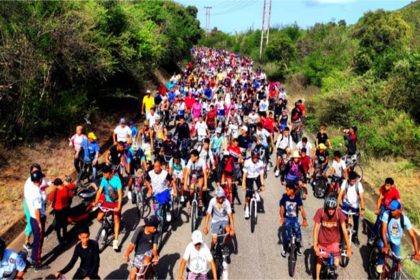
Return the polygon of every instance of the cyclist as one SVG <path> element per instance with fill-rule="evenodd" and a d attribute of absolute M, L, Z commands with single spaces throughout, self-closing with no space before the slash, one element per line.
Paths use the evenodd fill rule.
<path fill-rule="evenodd" d="M 100 256 L 98 244 L 96 241 L 89 239 L 90 235 L 89 228 L 86 226 L 84 226 L 79 229 L 78 235 L 79 243 L 75 247 L 73 255 L 68 264 L 64 268 L 59 271 L 55 273 L 55 277 L 59 280 L 60 276 L 68 272 L 73 268 L 76 263 L 78 258 L 80 258 L 80 265 L 72 279 L 100 279 L 98 273 L 100 262 Z"/>
<path fill-rule="evenodd" d="M 403 234 L 404 230 L 408 230 L 414 249 L 415 253 L 413 256 L 414 259 L 418 261 L 420 260 L 420 255 L 417 241 L 415 233 L 411 223 L 407 216 L 402 214 L 403 209 L 401 203 L 397 200 L 393 200 L 389 206 L 389 211 L 385 211 L 382 216 L 381 221 L 382 221 L 381 238 L 378 245 L 381 250 L 381 252 L 378 257 L 377 266 L 376 268 L 378 273 L 382 273 L 384 261 L 383 253 L 388 254 L 392 251 L 396 256 L 401 256 L 401 241 Z"/>
<path fill-rule="evenodd" d="M 245 158 L 246 156 L 247 151 L 252 144 L 251 138 L 248 135 L 248 129 L 246 126 L 242 126 L 241 129 L 241 135 L 237 138 L 238 140 L 238 145 L 240 148 L 242 157 Z"/>
<path fill-rule="evenodd" d="M 278 125 L 277 126 L 279 133 L 281 133 L 285 130 L 284 129 L 291 125 L 291 123 L 288 119 L 288 112 L 286 108 L 285 107 L 282 111 L 281 115 L 279 119 Z"/>
<path fill-rule="evenodd" d="M 297 127 L 301 124 L 303 115 L 303 111 L 302 113 L 301 108 L 299 105 L 299 102 L 296 102 L 294 107 L 291 112 L 291 118 L 293 125 L 293 130 L 297 129 Z"/>
<path fill-rule="evenodd" d="M 230 109 L 230 113 L 227 118 L 226 122 L 228 126 L 228 134 L 230 139 L 237 138 L 240 125 L 242 124 L 242 121 L 238 113 L 237 115 L 236 112 L 235 108 Z"/>
<path fill-rule="evenodd" d="M 162 144 L 162 150 L 164 158 L 166 163 L 168 163 L 170 159 L 171 159 L 176 148 L 176 144 L 172 139 L 172 134 L 169 132 L 168 132 L 165 140 Z"/>
<path fill-rule="evenodd" d="M 313 166 L 311 158 L 307 154 L 307 150 L 306 148 L 302 148 L 300 151 L 300 161 L 302 166 L 305 173 L 304 174 L 307 174 L 306 179 L 304 182 L 305 184 L 308 180 L 309 174 L 309 169 Z M 302 178 L 303 176 L 303 174 L 301 174 Z"/>
<path fill-rule="evenodd" d="M 303 220 L 303 228 L 308 226 L 306 214 L 303 205 L 301 198 L 295 194 L 296 192 L 296 185 L 292 183 L 286 183 L 286 193 L 282 197 L 279 203 L 280 208 L 279 212 L 280 216 L 280 226 L 282 226 L 282 240 L 283 248 L 281 253 L 282 257 L 286 257 L 286 252 L 289 251 L 289 244 L 292 232 L 294 232 L 296 236 L 297 255 L 302 255 L 301 249 L 302 245 L 302 236 L 300 226 L 298 222 L 299 210 Z"/>
<path fill-rule="evenodd" d="M 205 138 L 203 141 L 202 147 L 201 145 L 199 148 L 199 158 L 203 160 L 205 162 L 206 166 L 206 170 L 208 177 L 209 175 L 209 171 L 211 170 L 211 166 L 214 166 L 214 158 L 212 153 L 210 149 L 210 140 L 209 138 Z"/>
<path fill-rule="evenodd" d="M 106 165 L 110 166 L 111 167 L 113 171 L 117 170 L 121 180 L 123 178 L 123 174 L 121 174 L 120 169 L 117 167 L 122 166 L 126 167 L 125 168 L 125 172 L 129 173 L 130 169 L 130 164 L 127 160 L 127 152 L 124 147 L 125 146 L 124 142 L 117 142 L 117 144 L 111 147 L 107 152 L 105 156 L 106 161 Z"/>
<path fill-rule="evenodd" d="M 4 280 L 13 279 L 23 279 L 25 272 L 26 264 L 25 259 L 22 255 L 17 253 L 12 250 L 6 248 L 6 243 L 0 238 L 0 279 L 6 279 Z"/>
<path fill-rule="evenodd" d="M 253 187 L 255 181 L 258 191 L 264 191 L 264 167 L 265 169 L 264 163 L 260 160 L 259 155 L 260 157 L 258 150 L 253 150 L 252 153 L 251 158 L 249 158 L 245 161 L 243 169 L 242 186 L 244 192 L 246 188 L 245 203 L 245 213 L 244 215 L 245 219 L 248 219 L 250 215 L 249 208 L 249 204 L 254 192 Z"/>
<path fill-rule="evenodd" d="M 185 121 L 185 117 L 184 116 L 180 116 L 179 118 L 179 122 L 176 126 L 174 134 L 174 136 L 178 134 L 177 144 L 177 148 L 180 149 L 180 147 L 185 140 L 188 144 L 190 140 L 190 129 L 188 125 Z M 184 145 L 187 146 L 189 145 Z"/>
<path fill-rule="evenodd" d="M 153 141 L 154 146 L 153 146 L 155 154 L 159 154 L 162 142 L 165 140 L 165 137 L 167 133 L 167 129 L 164 126 L 160 121 L 160 117 L 156 117 L 155 120 L 155 122 L 153 126 L 152 143 Z"/>
<path fill-rule="evenodd" d="M 331 168 L 330 169 L 330 174 L 328 175 L 332 176 L 332 182 L 330 185 L 330 192 L 336 192 L 339 190 L 333 189 L 335 186 L 335 182 L 337 182 L 338 186 L 341 186 L 343 180 L 348 178 L 347 177 L 347 170 L 345 162 L 341 157 L 341 153 L 338 151 L 334 151 L 334 154 L 333 152 L 334 157 Z"/>
<path fill-rule="evenodd" d="M 226 249 L 225 252 L 228 252 L 227 245 L 230 240 L 234 235 L 234 225 L 232 211 L 230 203 L 225 199 L 225 193 L 222 188 L 218 187 L 216 190 L 216 197 L 214 197 L 210 200 L 205 221 L 204 223 L 203 232 L 207 235 L 209 231 L 208 226 L 211 217 L 211 234 L 212 232 L 211 251 L 216 244 L 217 240 L 217 235 L 221 226 L 224 230 L 224 232 L 229 235 L 225 238 L 225 243 L 224 245 Z"/>
<path fill-rule="evenodd" d="M 203 120 L 203 116 L 201 114 L 198 118 L 198 120 L 195 125 L 195 134 L 197 134 L 198 141 L 202 141 L 207 137 L 210 135 L 208 128 L 206 124 Z"/>
<path fill-rule="evenodd" d="M 157 229 L 159 222 L 156 216 L 153 215 L 144 219 L 144 225 L 137 228 L 133 235 L 130 243 L 126 251 L 123 256 L 123 259 L 128 263 L 130 255 L 133 250 L 135 251 L 135 255 L 133 261 L 133 267 L 130 272 L 129 278 L 132 280 L 137 279 L 135 274 L 139 273 L 139 267 L 147 267 L 151 264 L 157 264 L 159 259 L 158 252 L 158 238 Z M 146 279 L 148 279 L 146 274 Z"/>
<path fill-rule="evenodd" d="M 171 199 L 171 188 L 175 197 L 177 196 L 177 192 L 176 187 L 173 183 L 171 187 L 172 178 L 166 170 L 162 169 L 162 163 L 159 159 L 155 159 L 153 169 L 148 172 L 146 178 L 146 182 L 145 182 L 147 190 L 147 196 L 150 197 L 153 195 L 154 199 L 158 205 L 157 206 L 155 215 L 159 216 L 158 212 L 163 206 L 168 206 Z M 171 222 L 171 216 L 170 211 L 167 211 L 166 216 L 167 222 Z"/>
<path fill-rule="evenodd" d="M 296 150 L 292 153 L 291 158 L 285 165 L 284 172 L 281 179 L 287 183 L 295 184 L 298 188 L 296 192 L 296 194 L 300 194 L 303 186 L 303 182 L 306 181 L 306 175 L 305 170 L 300 160 L 300 156 L 299 152 Z"/>
<path fill-rule="evenodd" d="M 332 149 L 332 146 L 329 138 L 326 132 L 326 128 L 323 124 L 320 128 L 320 131 L 317 133 L 316 138 L 316 147 L 319 148 L 320 144 L 324 144 L 327 147 L 331 149 Z"/>
<path fill-rule="evenodd" d="M 120 225 L 122 204 L 122 200 L 123 194 L 121 181 L 118 175 L 113 173 L 111 167 L 105 165 L 102 170 L 103 176 L 97 192 L 94 204 L 97 205 L 100 201 L 103 207 L 114 209 L 113 210 L 114 232 L 113 249 L 118 251 L 119 247 L 118 238 L 120 230 Z M 100 210 L 97 217 L 97 221 L 101 222 L 104 217 L 104 213 Z"/>
<path fill-rule="evenodd" d="M 125 144 L 124 145 L 128 143 L 128 144 L 132 143 L 132 131 L 130 127 L 126 125 L 126 121 L 125 118 L 121 118 L 118 126 L 114 129 L 113 134 L 113 141 L 114 145 L 118 142 L 122 142 Z"/>
<path fill-rule="evenodd" d="M 250 135 L 253 135 L 256 131 L 257 122 L 258 124 L 260 119 L 260 118 L 258 114 L 256 112 L 254 106 L 251 111 L 251 114 L 248 115 L 248 126 Z"/>
<path fill-rule="evenodd" d="M 180 265 L 178 276 L 178 280 L 182 280 L 184 271 L 187 265 L 189 271 L 187 279 L 190 280 L 200 279 L 201 280 L 206 280 L 208 279 L 207 275 L 211 268 L 213 279 L 217 279 L 216 267 L 214 262 L 213 257 L 208 247 L 203 241 L 201 231 L 197 230 L 193 232 L 191 237 L 192 241 L 187 246 Z"/>
<path fill-rule="evenodd" d="M 346 152 L 346 156 L 351 156 L 355 155 L 357 151 L 356 148 L 357 138 L 356 131 L 357 133 L 357 128 L 358 127 L 354 126 L 348 129 L 344 130 L 345 136 L 344 134 L 344 139 L 346 142 L 346 146 L 347 150 Z"/>
<path fill-rule="evenodd" d="M 277 178 L 280 174 L 281 167 L 282 161 L 284 166 L 286 157 L 291 151 L 294 147 L 294 143 L 290 135 L 290 130 L 287 126 L 282 133 L 280 133 L 276 141 L 275 146 L 277 150 L 276 167 L 275 175 Z"/>
<path fill-rule="evenodd" d="M 209 130 L 213 134 L 217 126 L 217 111 L 214 106 L 215 105 L 211 104 L 209 109 L 206 114 L 206 123 Z"/>
<path fill-rule="evenodd" d="M 340 232 L 342 232 L 346 245 L 347 251 L 347 255 L 350 259 L 352 252 L 349 238 L 346 227 L 344 214 L 342 213 L 341 209 L 337 208 L 338 205 L 336 196 L 328 195 L 325 199 L 323 208 L 318 209 L 314 217 L 313 240 L 313 245 L 315 253 L 317 257 L 316 268 L 316 279 L 320 280 L 320 275 L 322 259 L 328 257 L 332 252 L 334 256 L 334 264 L 337 269 L 339 265 L 340 245 Z"/>
<path fill-rule="evenodd" d="M 134 203 L 135 203 L 135 198 L 132 194 L 133 176 L 132 176 L 137 170 L 141 169 L 146 170 L 148 169 L 146 160 L 146 156 L 144 152 L 137 144 L 133 143 L 129 148 L 127 152 L 127 160 L 130 164 L 130 173 L 129 179 L 127 184 L 129 187 L 127 194 L 128 199 Z"/>
<path fill-rule="evenodd" d="M 188 211 L 190 211 L 191 205 L 193 198 L 195 187 L 198 187 L 199 193 L 199 208 L 203 207 L 203 192 L 207 190 L 207 179 L 206 164 L 203 159 L 199 159 L 199 152 L 195 149 L 191 151 L 191 156 L 188 162 L 185 170 L 184 181 L 184 189 L 188 189 L 188 182 L 190 185 L 190 194 L 189 199 L 190 205 L 189 203 Z"/>
<path fill-rule="evenodd" d="M 261 123 L 258 123 L 257 126 L 256 136 L 259 137 L 260 137 L 261 144 L 265 147 L 266 151 L 265 156 L 267 157 L 264 159 L 266 163 L 267 162 L 269 161 L 270 153 L 270 143 L 273 147 L 273 150 L 275 146 L 274 145 L 273 135 L 263 127 Z"/>
<path fill-rule="evenodd" d="M 309 142 L 307 137 L 306 136 L 301 138 L 303 139 L 297 143 L 296 147 L 300 152 L 302 148 L 306 148 L 306 151 L 308 155 L 312 155 L 311 154 L 313 151 L 313 147 L 311 143 Z"/>
<path fill-rule="evenodd" d="M 92 179 L 95 183 L 97 176 L 98 160 L 99 156 L 99 152 L 100 148 L 97 142 L 96 143 L 97 138 L 95 134 L 93 132 L 89 132 L 88 135 L 87 139 L 83 140 L 80 146 L 79 152 L 83 151 L 83 159 L 85 163 L 93 165 L 92 166 Z"/>
<path fill-rule="evenodd" d="M 181 188 L 176 190 L 181 192 L 180 193 L 181 197 L 180 196 L 181 203 L 184 203 L 185 198 L 184 197 L 184 191 L 187 191 L 187 189 L 184 189 L 184 174 L 186 165 L 184 160 L 182 159 L 180 154 L 179 151 L 175 151 L 173 157 L 169 162 L 169 173 L 173 179 L 173 185 L 174 183 L 176 186 L 176 181 L 179 180 Z"/>
<path fill-rule="evenodd" d="M 314 179 L 312 183 L 315 183 L 315 179 L 317 174 L 320 173 L 325 179 L 326 180 L 327 179 L 327 175 L 329 160 L 329 153 L 327 149 L 326 148 L 325 144 L 321 143 L 318 147 L 317 152 L 316 150 L 314 162 L 315 162 L 315 167 L 314 172 L 312 178 Z"/>
<path fill-rule="evenodd" d="M 153 144 L 152 141 L 153 137 L 152 133 L 153 133 L 151 128 L 149 127 L 148 122 L 146 119 L 143 124 L 143 126 L 140 130 L 137 137 L 137 142 L 140 143 L 141 147 L 145 154 L 146 158 L 146 159 L 149 163 L 152 159 Z"/>
<path fill-rule="evenodd" d="M 354 229 L 354 233 L 351 240 L 356 246 L 361 245 L 358 239 L 359 219 L 359 215 L 363 217 L 365 212 L 364 189 L 355 172 L 349 172 L 348 180 L 344 180 L 341 186 L 340 191 L 338 198 L 338 201 L 341 206 L 342 210 L 345 215 L 350 211 L 354 213 L 353 218 Z"/>

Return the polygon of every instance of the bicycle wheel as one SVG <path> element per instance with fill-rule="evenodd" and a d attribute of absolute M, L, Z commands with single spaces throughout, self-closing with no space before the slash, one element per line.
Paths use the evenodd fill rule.
<path fill-rule="evenodd" d="M 141 219 L 144 217 L 144 205 L 143 196 L 141 190 L 136 192 L 136 204 L 137 212 L 140 220 Z"/>
<path fill-rule="evenodd" d="M 377 262 L 376 264 L 379 254 L 379 250 L 377 246 L 373 247 L 369 255 L 368 268 L 369 279 L 379 279 L 380 275 L 377 271 L 376 268 Z"/>
<path fill-rule="evenodd" d="M 221 278 L 223 271 L 223 261 L 221 257 L 217 257 L 215 260 L 216 264 L 216 267 L 217 279 L 221 279 Z"/>
<path fill-rule="evenodd" d="M 160 211 L 160 219 L 158 229 L 159 234 L 158 243 L 158 248 L 159 252 L 162 248 L 163 244 L 163 237 L 165 229 L 166 215 L 166 211 L 163 206 L 162 209 Z"/>
<path fill-rule="evenodd" d="M 255 229 L 256 221 L 257 223 L 256 210 L 256 202 L 253 198 L 250 203 L 251 205 L 250 204 L 251 220 L 250 218 L 251 226 L 251 232 L 253 233 Z"/>
<path fill-rule="evenodd" d="M 349 263 L 349 258 L 345 252 L 346 252 L 346 248 L 345 244 L 341 244 L 340 253 L 340 266 L 344 268 L 345 266 L 346 268 Z"/>
<path fill-rule="evenodd" d="M 191 232 L 193 232 L 196 228 L 197 219 L 198 215 L 197 202 L 195 201 L 193 201 L 193 203 L 191 211 Z"/>
<path fill-rule="evenodd" d="M 325 188 L 324 181 L 322 179 L 318 179 L 317 181 L 316 179 L 314 191 L 314 196 L 317 198 L 323 198 L 325 195 Z"/>
<path fill-rule="evenodd" d="M 290 251 L 288 259 L 288 266 L 289 276 L 292 277 L 294 276 L 296 264 L 297 256 L 296 248 L 296 244 L 292 243 L 290 246 Z"/>
<path fill-rule="evenodd" d="M 353 168 L 353 170 L 360 178 L 361 180 L 363 177 L 363 170 L 359 163 L 356 163 Z"/>
<path fill-rule="evenodd" d="M 392 273 L 392 280 L 401 280 L 401 273 L 400 271 L 396 271 Z"/>
<path fill-rule="evenodd" d="M 179 217 L 180 213 L 180 200 L 179 196 L 175 197 L 174 197 L 172 201 L 172 208 L 171 212 L 172 212 L 173 221 L 174 221 Z"/>
<path fill-rule="evenodd" d="M 106 226 L 103 224 L 102 224 L 99 230 L 95 239 L 97 241 L 99 248 L 99 252 L 101 252 L 107 247 L 108 243 L 108 234 Z"/>

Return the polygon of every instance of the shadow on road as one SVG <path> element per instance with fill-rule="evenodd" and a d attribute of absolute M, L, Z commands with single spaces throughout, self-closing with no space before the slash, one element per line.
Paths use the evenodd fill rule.
<path fill-rule="evenodd" d="M 155 269 L 156 273 L 157 273 L 158 279 L 176 279 L 175 276 L 176 278 L 178 272 L 176 271 L 174 275 L 174 273 L 175 263 L 180 259 L 180 255 L 179 253 L 175 253 L 173 254 L 165 255 L 159 259 L 159 261 Z"/>
<path fill-rule="evenodd" d="M 104 279 L 127 279 L 129 275 L 128 266 L 127 262 L 120 265 L 120 266 L 117 270 L 113 271 L 109 274 L 106 276 L 102 278 Z"/>
<path fill-rule="evenodd" d="M 123 227 L 124 231 L 124 235 L 123 236 L 120 240 L 120 248 L 122 248 L 124 243 L 127 239 L 132 231 L 134 231 L 137 227 L 140 222 L 139 215 L 138 217 L 136 206 L 135 208 L 134 204 L 132 208 L 125 211 L 122 216 L 121 223 Z"/>
<path fill-rule="evenodd" d="M 304 253 L 305 271 L 308 275 L 315 276 L 314 274 L 315 268 L 314 266 L 315 262 L 315 252 L 313 251 L 313 247 L 309 248 L 304 251 Z"/>

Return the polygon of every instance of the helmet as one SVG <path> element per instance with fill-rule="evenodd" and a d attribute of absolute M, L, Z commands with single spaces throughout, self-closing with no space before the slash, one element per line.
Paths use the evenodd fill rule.
<path fill-rule="evenodd" d="M 253 149 L 255 150 L 252 150 L 251 156 L 252 158 L 256 157 L 259 158 L 260 154 L 258 150 L 257 149 Z"/>
<path fill-rule="evenodd" d="M 145 226 L 150 226 L 157 227 L 159 223 L 159 222 L 158 218 L 154 215 L 152 215 L 152 216 L 144 218 L 145 224 Z"/>
<path fill-rule="evenodd" d="M 320 151 L 321 150 L 325 150 L 326 148 L 325 144 L 321 143 L 319 146 Z"/>
<path fill-rule="evenodd" d="M 330 209 L 337 208 L 337 198 L 333 195 L 329 196 L 328 196 L 325 198 L 324 205 L 325 208 Z"/>
<path fill-rule="evenodd" d="M 225 197 L 225 193 L 223 189 L 224 188 L 218 187 L 216 191 L 216 196 L 217 198 L 224 197 Z"/>
<path fill-rule="evenodd" d="M 98 139 L 97 138 L 96 136 L 93 132 L 89 132 L 88 134 L 88 138 L 94 140 Z"/>
<path fill-rule="evenodd" d="M 39 171 L 39 170 L 37 171 L 36 171 L 32 173 L 31 174 L 31 181 L 34 182 L 38 182 L 45 176 L 42 174 L 43 173 Z"/>
<path fill-rule="evenodd" d="M 6 245 L 3 239 L 0 239 L 0 254 L 4 254 L 3 253 L 6 248 Z"/>

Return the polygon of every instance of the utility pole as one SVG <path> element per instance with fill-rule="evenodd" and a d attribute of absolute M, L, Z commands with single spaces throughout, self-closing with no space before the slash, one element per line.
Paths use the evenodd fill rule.
<path fill-rule="evenodd" d="M 207 37 L 210 32 L 210 14 L 212 7 L 210 6 L 206 6 L 204 7 L 206 11 L 206 35 Z"/>
<path fill-rule="evenodd" d="M 264 34 L 265 21 L 266 7 L 266 0 L 264 0 L 262 16 L 262 27 L 261 34 L 260 49 L 260 53 L 259 57 L 261 61 L 262 55 L 263 44 Z"/>
<path fill-rule="evenodd" d="M 266 46 L 268 46 L 269 40 L 270 27 L 271 13 L 272 4 L 272 0 L 270 0 L 269 4 L 268 15 L 268 20 L 267 33 L 266 42 Z"/>

